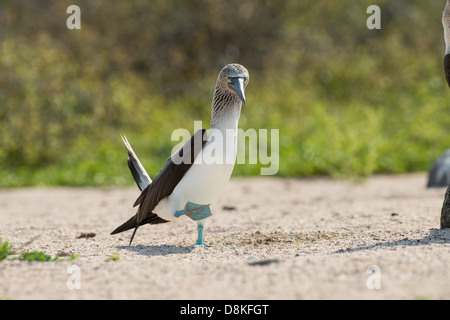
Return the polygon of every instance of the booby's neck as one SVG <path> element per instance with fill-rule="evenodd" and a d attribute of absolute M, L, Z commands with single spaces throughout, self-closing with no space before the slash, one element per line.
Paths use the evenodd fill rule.
<path fill-rule="evenodd" d="M 226 89 L 221 88 L 217 85 L 216 87 L 213 98 L 211 113 L 211 129 L 217 129 L 223 131 L 228 129 L 232 129 L 237 130 L 238 123 L 240 115 L 242 103 L 240 99 L 234 94 Z"/>

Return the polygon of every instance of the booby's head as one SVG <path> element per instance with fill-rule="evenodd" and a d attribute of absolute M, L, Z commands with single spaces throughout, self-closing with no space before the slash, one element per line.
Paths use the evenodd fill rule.
<path fill-rule="evenodd" d="M 249 74 L 246 68 L 239 64 L 227 64 L 220 72 L 217 81 L 217 86 L 226 91 L 228 91 L 231 95 L 236 97 L 245 104 L 246 103 L 245 96 L 245 89 L 249 81 Z"/>
<path fill-rule="evenodd" d="M 226 128 L 236 126 L 239 118 L 242 104 L 246 102 L 245 95 L 245 89 L 249 80 L 249 74 L 246 68 L 238 64 L 227 64 L 220 72 L 218 76 L 212 102 L 211 124 L 211 128 L 217 127 Z"/>

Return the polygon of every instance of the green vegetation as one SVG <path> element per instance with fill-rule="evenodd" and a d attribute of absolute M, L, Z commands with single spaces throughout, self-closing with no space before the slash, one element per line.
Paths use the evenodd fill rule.
<path fill-rule="evenodd" d="M 77 255 L 72 253 L 68 258 L 61 258 L 57 256 L 53 257 L 44 253 L 45 252 L 37 251 L 33 251 L 31 252 L 23 252 L 19 254 L 18 260 L 29 261 L 71 261 L 77 258 L 79 256 Z"/>
<path fill-rule="evenodd" d="M 11 251 L 11 247 L 7 241 L 3 241 L 0 237 L 0 261 L 6 259 L 11 255 L 14 260 L 31 261 L 71 261 L 77 258 L 79 255 L 71 253 L 68 258 L 61 258 L 57 256 L 53 257 L 44 253 L 40 251 L 22 252 L 18 253 Z M 14 256 L 18 255 L 18 257 Z"/>
<path fill-rule="evenodd" d="M 115 253 L 111 255 L 107 258 L 104 260 L 108 262 L 109 261 L 119 261 L 120 259 L 120 254 L 116 252 L 117 253 Z"/>
<path fill-rule="evenodd" d="M 57 261 L 58 258 L 57 257 L 53 257 L 53 259 L 51 256 L 39 251 L 35 251 L 31 252 L 26 252 L 20 253 L 19 260 L 30 261 Z"/>
<path fill-rule="evenodd" d="M 413 299 L 415 300 L 433 300 L 433 295 L 428 293 L 427 294 L 423 294 L 418 296 Z"/>
<path fill-rule="evenodd" d="M 11 247 L 6 240 L 4 243 L 1 237 L 0 240 L 0 261 L 6 259 L 8 256 L 12 254 L 10 250 L 11 248 Z"/>
<path fill-rule="evenodd" d="M 243 108 L 240 128 L 280 129 L 280 176 L 328 175 L 334 177 L 362 177 L 377 173 L 399 173 L 428 170 L 435 158 L 450 146 L 450 119 L 448 93 L 442 69 L 444 46 L 440 19 L 445 1 L 398 0 L 328 1 L 210 0 L 99 1 L 76 1 L 81 9 L 81 30 L 68 30 L 65 25 L 68 15 L 66 9 L 72 1 L 4 1 L 0 3 L 0 128 L 0 188 L 33 185 L 124 185 L 134 183 L 126 165 L 126 154 L 119 135 L 125 134 L 151 176 L 155 176 L 178 141 L 169 141 L 173 129 L 183 127 L 193 131 L 193 120 L 202 120 L 205 127 L 209 126 L 211 97 L 218 71 L 225 63 L 238 62 L 249 68 L 251 79 L 246 93 L 248 104 Z M 381 7 L 381 30 L 366 29 L 367 7 L 375 3 Z M 236 165 L 234 175 L 259 175 L 260 165 Z"/>

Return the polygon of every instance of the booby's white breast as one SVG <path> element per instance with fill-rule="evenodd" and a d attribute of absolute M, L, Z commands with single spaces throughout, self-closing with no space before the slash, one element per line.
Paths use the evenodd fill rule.
<path fill-rule="evenodd" d="M 222 127 L 212 129 L 209 135 L 208 141 L 196 158 L 192 165 L 174 189 L 171 195 L 160 201 L 153 211 L 155 213 L 162 218 L 169 221 L 173 221 L 180 218 L 174 217 L 175 212 L 183 209 L 188 201 L 198 204 L 210 205 L 212 210 L 223 192 L 231 176 L 236 161 L 237 141 L 237 120 L 233 119 L 234 124 L 228 123 Z M 224 139 L 218 138 L 220 135 Z"/>

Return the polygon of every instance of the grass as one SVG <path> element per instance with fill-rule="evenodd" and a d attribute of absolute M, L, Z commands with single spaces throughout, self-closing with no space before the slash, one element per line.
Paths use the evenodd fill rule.
<path fill-rule="evenodd" d="M 41 262 L 52 261 L 72 261 L 78 257 L 78 255 L 76 254 L 71 253 L 71 255 L 67 258 L 61 258 L 57 256 L 53 257 L 43 252 L 39 251 L 33 251 L 29 252 L 21 252 L 18 258 L 16 259 L 23 261 L 37 261 Z"/>
<path fill-rule="evenodd" d="M 10 252 L 11 247 L 7 241 L 3 241 L 1 237 L 0 239 L 0 261 L 3 260 L 5 260 L 10 254 L 11 256 L 11 250 Z"/>
<path fill-rule="evenodd" d="M 385 106 L 373 107 L 362 99 L 333 107 L 327 100 L 306 101 L 299 106 L 300 114 L 293 118 L 289 109 L 283 109 L 290 97 L 274 97 L 248 92 L 248 105 L 242 110 L 241 129 L 279 129 L 279 168 L 277 177 L 326 175 L 336 178 L 363 177 L 383 173 L 394 174 L 428 170 L 436 158 L 450 146 L 450 138 L 447 131 L 450 121 L 446 115 L 446 100 L 434 89 L 428 87 L 423 98 L 414 94 L 406 99 L 389 92 L 389 96 L 399 104 L 392 102 Z M 35 164 L 3 167 L 0 187 L 43 186 L 59 185 L 82 186 L 117 186 L 130 185 L 134 183 L 126 164 L 127 155 L 119 134 L 126 134 L 136 153 L 152 178 L 157 174 L 177 142 L 169 141 L 173 128 L 184 127 L 193 132 L 193 120 L 183 115 L 176 116 L 172 113 L 163 119 L 150 121 L 148 127 L 139 130 L 126 128 L 108 129 L 101 138 L 89 133 L 74 140 L 67 149 L 50 161 L 44 161 L 41 165 Z M 259 175 L 263 166 L 259 157 L 257 164 L 236 164 L 233 176 Z M 262 118 L 258 113 L 261 108 L 271 114 L 271 118 Z M 246 141 L 240 140 L 241 153 L 246 151 Z M 166 107 L 176 111 L 182 108 L 174 103 Z M 278 141 L 269 141 L 269 149 Z M 209 110 L 205 109 L 205 118 L 209 117 Z M 294 88 L 284 89 L 291 93 Z"/>
<path fill-rule="evenodd" d="M 433 295 L 428 293 L 424 294 L 418 296 L 413 299 L 415 300 L 434 300 L 433 297 Z"/>
<path fill-rule="evenodd" d="M 210 27 L 194 24 L 186 29 L 185 20 L 173 18 L 170 24 L 164 14 L 159 17 L 165 27 L 148 30 L 147 44 L 138 34 L 145 25 L 140 25 L 135 5 L 100 6 L 84 18 L 83 35 L 54 27 L 67 17 L 59 6 L 49 10 L 23 3 L 17 5 L 33 16 L 28 21 L 44 24 L 37 34 L 35 24 L 28 25 L 13 12 L 23 12 L 10 4 L 5 4 L 5 21 L 12 23 L 1 31 L 4 39 L 0 45 L 0 124 L 0 188 L 55 185 L 88 186 L 130 185 L 134 183 L 126 166 L 126 153 L 119 135 L 125 134 L 152 178 L 159 172 L 177 142 L 169 140 L 174 128 L 186 128 L 193 134 L 193 120 L 202 120 L 205 127 L 209 127 L 210 107 L 217 71 L 216 64 L 224 48 L 220 45 L 217 52 L 208 51 L 203 44 L 210 42 L 205 30 L 223 31 L 224 39 L 236 41 L 237 60 L 248 67 L 251 77 L 246 92 L 247 104 L 243 107 L 239 124 L 242 129 L 279 129 L 279 177 L 325 175 L 336 178 L 363 177 L 381 173 L 393 174 L 428 170 L 436 158 L 450 147 L 448 93 L 442 68 L 443 42 L 439 18 L 443 8 L 436 0 L 431 4 L 416 0 L 409 1 L 408 10 L 398 10 L 393 1 L 380 1 L 382 12 L 386 13 L 381 30 L 367 30 L 366 25 L 368 1 L 354 3 L 348 0 L 326 5 L 320 2 L 287 1 L 270 9 L 274 24 L 266 24 L 266 15 L 256 13 L 247 22 L 255 28 L 246 31 L 232 22 L 216 29 L 219 17 L 203 18 L 214 12 L 208 5 L 198 5 L 195 11 L 187 11 L 189 19 L 212 23 Z M 191 30 L 197 41 L 184 41 L 185 47 L 168 47 L 160 58 L 167 58 L 171 63 L 151 62 L 159 43 L 151 42 L 161 38 L 161 45 L 182 44 L 177 37 L 185 33 L 172 32 L 169 24 L 176 30 Z M 262 165 L 260 156 L 257 164 L 238 164 L 233 172 L 235 176 L 259 175 Z M 176 59 L 188 59 L 190 66 L 180 75 L 181 67 L 169 68 Z M 158 7 L 169 15 L 173 11 L 167 1 L 157 1 L 152 7 Z M 256 46 L 249 50 L 248 43 L 256 39 L 264 46 L 262 51 Z M 109 29 L 110 38 L 95 31 Z M 121 22 L 113 26 L 108 22 L 115 17 Z M 137 67 L 151 63 L 145 73 Z M 146 57 L 144 47 L 152 52 L 152 59 Z M 133 16 L 138 19 L 124 19 L 121 14 Z M 207 63 L 205 56 L 214 57 L 214 62 Z"/>
<path fill-rule="evenodd" d="M 105 260 L 106 262 L 111 261 L 119 261 L 121 257 L 120 258 L 120 254 L 116 252 L 117 253 L 115 253 L 111 255 L 107 258 Z"/>
<path fill-rule="evenodd" d="M 58 259 L 58 257 L 51 257 L 51 256 L 39 251 L 34 251 L 30 252 L 22 252 L 18 258 L 18 260 L 27 261 L 41 261 L 39 262 L 48 261 L 57 261 Z"/>
<path fill-rule="evenodd" d="M 40 251 L 22 252 L 17 253 L 11 250 L 12 248 L 7 241 L 3 241 L 0 237 L 0 261 L 6 259 L 11 256 L 13 260 L 28 261 L 48 262 L 51 261 L 72 261 L 78 257 L 78 255 L 73 253 L 67 258 L 61 258 L 57 256 L 53 257 L 45 253 Z"/>

